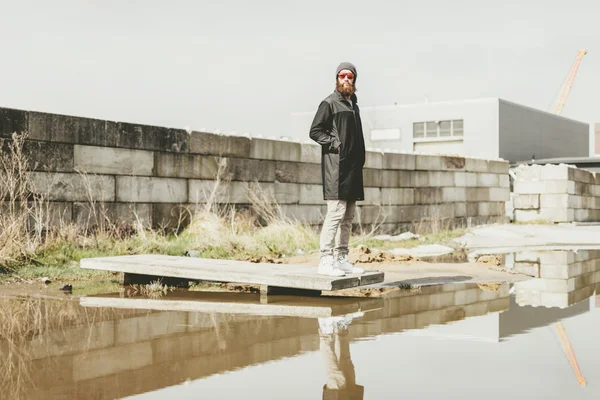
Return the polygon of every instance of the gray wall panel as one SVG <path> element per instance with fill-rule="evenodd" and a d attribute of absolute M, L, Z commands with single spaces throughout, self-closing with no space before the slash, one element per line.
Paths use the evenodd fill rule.
<path fill-rule="evenodd" d="M 500 99 L 499 106 L 499 125 L 500 157 L 512 162 L 529 161 L 534 154 L 536 159 L 563 157 L 587 157 L 589 153 L 589 125 L 562 117 L 505 101 Z"/>

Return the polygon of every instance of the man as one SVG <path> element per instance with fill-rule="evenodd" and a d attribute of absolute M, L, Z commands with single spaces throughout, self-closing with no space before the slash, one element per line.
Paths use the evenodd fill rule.
<path fill-rule="evenodd" d="M 327 203 L 327 211 L 320 238 L 321 257 L 318 269 L 319 274 L 334 276 L 343 276 L 347 274 L 359 274 L 365 271 L 361 268 L 355 267 L 348 258 L 348 246 L 357 200 L 364 200 L 363 175 L 362 171 L 365 160 L 365 147 L 356 93 L 357 68 L 351 63 L 343 62 L 336 69 L 336 90 L 321 102 L 319 106 L 310 129 L 310 138 L 322 146 L 322 178 L 324 199 Z"/>

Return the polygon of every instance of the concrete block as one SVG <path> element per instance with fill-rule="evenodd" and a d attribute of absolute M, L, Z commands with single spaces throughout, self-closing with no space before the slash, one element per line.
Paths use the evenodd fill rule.
<path fill-rule="evenodd" d="M 539 196 L 540 200 L 540 207 L 545 208 L 568 208 L 571 202 L 570 202 L 569 198 L 575 196 L 567 194 L 542 194 Z M 575 208 L 574 206 L 570 208 Z"/>
<path fill-rule="evenodd" d="M 79 135 L 79 140 L 78 144 L 86 144 L 103 146 L 107 145 L 116 147 L 169 152 L 188 152 L 190 136 L 187 131 L 181 129 L 177 129 L 155 126 L 118 122 L 112 123 L 107 121 L 104 135 L 107 140 L 98 140 L 97 136 L 90 135 L 86 132 Z M 115 144 L 104 142 L 113 141 L 113 137 L 117 138 Z"/>
<path fill-rule="evenodd" d="M 228 204 L 232 203 L 249 204 L 249 183 L 245 182 L 222 182 L 218 184 L 214 181 L 210 180 L 188 180 L 188 197 L 190 203 L 202 203 L 213 202 L 221 204 Z M 259 184 L 261 188 L 270 188 L 272 183 Z M 180 201 L 184 203 L 187 201 Z"/>
<path fill-rule="evenodd" d="M 62 228 L 67 226 L 73 222 L 73 206 L 71 202 L 45 202 L 42 204 L 28 204 L 34 211 L 28 218 L 26 222 L 27 229 L 33 229 L 40 231 L 50 228 Z M 4 202 L 0 202 L 0 213 L 9 213 L 8 203 Z"/>
<path fill-rule="evenodd" d="M 533 209 L 540 209 L 540 195 L 528 195 L 516 194 L 513 198 L 513 204 L 515 209 L 526 209 L 524 210 Z"/>
<path fill-rule="evenodd" d="M 91 146 L 74 145 L 74 168 L 79 171 L 90 173 L 124 175 L 144 175 L 148 176 L 152 175 L 154 167 L 154 153 L 149 151 L 142 150 L 114 148 Z"/>
<path fill-rule="evenodd" d="M 574 191 L 570 194 L 574 194 L 586 196 L 590 196 L 592 195 L 592 191 L 593 185 L 587 184 L 589 183 L 577 182 L 570 181 L 568 182 L 574 184 Z"/>
<path fill-rule="evenodd" d="M 389 216 L 386 212 L 384 208 L 378 206 L 366 205 L 357 206 L 354 221 L 354 223 L 359 224 L 371 224 L 380 223 L 384 221 L 388 221 Z"/>
<path fill-rule="evenodd" d="M 92 175 L 72 173 L 31 172 L 31 178 L 34 193 L 44 196 L 47 200 L 62 201 L 115 201 L 115 177 L 102 175 Z"/>
<path fill-rule="evenodd" d="M 186 203 L 188 199 L 188 192 L 187 181 L 184 179 L 147 177 L 127 176 L 116 176 L 116 197 L 118 202 L 164 203 Z"/>
<path fill-rule="evenodd" d="M 430 171 L 414 171 L 414 185 L 417 187 L 450 187 L 455 186 L 454 177 L 454 172 Z"/>
<path fill-rule="evenodd" d="M 381 187 L 382 179 L 382 170 L 376 169 L 363 169 L 363 176 L 364 186 L 375 187 Z M 320 173 L 319 176 L 320 179 Z"/>
<path fill-rule="evenodd" d="M 504 202 L 482 202 L 478 204 L 478 216 L 483 216 L 504 215 Z"/>
<path fill-rule="evenodd" d="M 442 160 L 442 170 L 454 171 L 459 170 L 466 170 L 466 160 L 464 157 L 454 156 L 440 156 Z"/>
<path fill-rule="evenodd" d="M 301 144 L 301 153 L 300 162 L 304 163 L 308 163 L 321 164 L 322 154 L 322 146 L 318 145 L 308 144 Z"/>
<path fill-rule="evenodd" d="M 513 192 L 519 194 L 564 194 L 566 193 L 575 194 L 575 182 L 564 180 L 552 180 L 550 181 L 515 181 Z"/>
<path fill-rule="evenodd" d="M 362 203 L 365 205 L 381 205 L 382 203 L 381 189 L 377 188 L 365 187 L 364 190 L 365 199 Z"/>
<path fill-rule="evenodd" d="M 466 172 L 455 172 L 454 176 L 455 186 L 458 187 L 466 187 Z"/>
<path fill-rule="evenodd" d="M 286 217 L 293 220 L 312 225 L 322 224 L 327 211 L 326 206 L 306 205 L 282 205 L 281 208 L 284 215 Z"/>
<path fill-rule="evenodd" d="M 205 179 L 216 179 L 219 168 L 219 157 L 177 153 L 155 152 L 155 173 L 160 177 L 186 178 Z M 228 158 L 220 158 L 223 163 L 223 171 Z"/>
<path fill-rule="evenodd" d="M 479 215 L 479 202 L 472 202 L 470 201 L 466 203 L 466 216 L 469 217 L 475 217 Z"/>
<path fill-rule="evenodd" d="M 438 156 L 428 155 L 416 155 L 416 160 L 415 169 L 419 171 L 440 171 L 444 169 L 444 163 L 442 157 Z"/>
<path fill-rule="evenodd" d="M 243 158 L 237 158 L 231 157 L 226 159 L 226 166 L 224 171 L 224 175 L 227 180 L 240 181 L 248 181 L 271 182 L 276 181 L 276 162 L 269 160 L 255 160 Z M 308 167 L 305 171 L 309 172 L 311 171 Z M 298 178 L 302 181 L 302 175 Z"/>
<path fill-rule="evenodd" d="M 414 188 L 381 188 L 381 196 L 382 204 L 387 205 L 413 205 L 415 202 Z"/>
<path fill-rule="evenodd" d="M 499 174 L 498 177 L 499 182 L 498 186 L 502 188 L 509 188 L 510 186 L 510 176 L 506 174 Z"/>
<path fill-rule="evenodd" d="M 414 189 L 414 204 L 435 204 L 443 202 L 443 193 L 442 188 L 438 187 L 434 188 L 422 187 L 418 187 Z"/>
<path fill-rule="evenodd" d="M 519 222 L 545 221 L 554 222 L 572 222 L 574 219 L 574 209 L 556 208 L 544 208 L 539 210 L 515 210 L 515 220 Z"/>
<path fill-rule="evenodd" d="M 455 213 L 454 204 L 431 204 L 421 208 L 422 212 L 421 217 L 433 221 L 440 221 L 451 218 L 455 218 Z"/>
<path fill-rule="evenodd" d="M 265 160 L 273 160 L 284 161 L 301 162 L 301 143 L 276 140 L 253 138 L 250 144 L 250 158 Z"/>
<path fill-rule="evenodd" d="M 383 165 L 383 154 L 379 152 L 367 151 L 366 154 L 366 158 L 364 166 L 364 168 L 381 169 L 382 169 Z"/>
<path fill-rule="evenodd" d="M 477 177 L 477 173 L 465 172 L 455 172 L 454 175 L 455 187 L 474 187 L 478 186 Z"/>
<path fill-rule="evenodd" d="M 467 201 L 467 189 L 463 187 L 443 187 L 442 190 L 442 202 L 463 202 Z"/>
<path fill-rule="evenodd" d="M 595 184 L 595 176 L 593 172 L 586 170 L 578 168 L 570 168 L 573 172 L 573 177 L 572 179 L 578 182 L 586 183 L 589 184 Z"/>
<path fill-rule="evenodd" d="M 276 161 L 275 164 L 275 179 L 277 182 L 292 183 L 321 184 L 322 182 L 321 166 L 317 164 L 310 164 Z"/>
<path fill-rule="evenodd" d="M 540 168 L 540 180 L 574 180 L 574 169 L 565 164 L 554 165 L 550 164 L 546 164 Z"/>
<path fill-rule="evenodd" d="M 485 173 L 479 173 L 481 174 L 477 174 L 477 180 L 478 186 L 489 187 L 495 187 L 499 186 L 499 181 L 498 176 L 497 174 Z"/>
<path fill-rule="evenodd" d="M 5 108 L 0 108 L 0 138 L 11 138 L 13 133 L 20 134 L 18 135 L 24 134 L 28 132 L 28 120 L 29 114 L 26 110 L 21 110 Z"/>
<path fill-rule="evenodd" d="M 398 171 L 398 178 L 397 183 L 395 187 L 409 188 L 415 186 L 415 176 L 416 172 L 412 171 Z M 382 173 L 382 187 L 383 185 L 383 175 L 384 171 Z"/>
<path fill-rule="evenodd" d="M 225 157 L 233 157 L 250 158 L 251 139 L 246 137 L 231 136 L 200 132 L 192 132 L 190 137 L 189 146 L 189 152 L 195 154 L 209 155 Z"/>
<path fill-rule="evenodd" d="M 322 204 L 326 202 L 323 198 L 323 189 L 322 185 L 313 185 L 301 184 L 300 187 L 300 204 Z"/>
<path fill-rule="evenodd" d="M 376 213 L 379 217 L 378 216 L 379 220 L 385 220 L 385 222 L 389 223 L 412 222 L 418 219 L 418 215 L 424 213 L 424 206 L 387 206 L 380 208 L 376 208 Z"/>
<path fill-rule="evenodd" d="M 489 170 L 488 161 L 486 160 L 479 159 L 465 158 L 465 170 L 469 172 L 488 172 Z"/>
<path fill-rule="evenodd" d="M 575 209 L 574 212 L 574 221 L 584 222 L 593 221 L 594 221 L 594 215 L 593 210 L 581 209 Z"/>
<path fill-rule="evenodd" d="M 511 170 L 515 173 L 515 181 L 538 181 L 542 179 L 542 165 L 519 165 Z"/>
<path fill-rule="evenodd" d="M 398 187 L 401 177 L 401 171 L 387 170 L 382 170 L 382 174 L 381 185 L 383 187 L 394 188 Z M 409 187 L 413 185 L 402 186 L 405 187 Z"/>
<path fill-rule="evenodd" d="M 492 173 L 502 174 L 507 175 L 509 170 L 510 165 L 508 161 L 503 161 L 489 160 L 488 162 L 489 172 Z"/>
<path fill-rule="evenodd" d="M 152 205 L 145 203 L 99 203 L 94 205 L 84 202 L 77 202 L 73 204 L 73 221 L 80 227 L 87 229 L 91 229 L 101 226 L 106 226 L 108 220 L 118 226 L 131 226 L 139 224 L 146 228 L 152 227 Z"/>
<path fill-rule="evenodd" d="M 383 154 L 382 168 L 392 170 L 415 170 L 416 164 L 416 156 L 411 154 L 387 153 Z"/>
<path fill-rule="evenodd" d="M 28 158 L 30 170 L 37 171 L 66 172 L 74 172 L 74 147 L 72 144 L 26 140 L 23 146 L 23 153 Z M 0 148 L 2 151 L 10 151 L 9 144 L 13 142 L 6 140 Z"/>
<path fill-rule="evenodd" d="M 151 205 L 151 217 L 152 227 L 157 228 L 165 228 L 179 230 L 181 227 L 186 226 L 190 223 L 190 220 L 197 210 L 201 209 L 202 205 L 200 204 L 192 204 L 160 203 L 155 203 Z"/>
<path fill-rule="evenodd" d="M 513 272 L 518 273 L 524 274 L 532 277 L 536 277 L 536 278 L 540 276 L 540 265 L 536 263 L 518 262 L 516 263 L 515 263 L 513 268 Z"/>
<path fill-rule="evenodd" d="M 29 134 L 28 139 L 47 141 L 67 143 L 89 144 L 90 138 L 99 138 L 105 136 L 106 132 L 106 122 L 101 120 L 54 114 L 35 112 L 29 112 L 28 121 Z"/>
<path fill-rule="evenodd" d="M 508 201 L 510 198 L 510 190 L 507 188 L 499 188 L 495 187 L 497 188 L 489 188 L 489 200 L 492 201 Z"/>
<path fill-rule="evenodd" d="M 467 215 L 467 203 L 465 202 L 458 202 L 454 203 L 454 213 L 455 217 L 466 217 Z"/>
<path fill-rule="evenodd" d="M 482 202 L 490 201 L 490 188 L 484 187 L 470 187 L 466 189 L 466 196 L 469 202 Z"/>
<path fill-rule="evenodd" d="M 291 183 L 282 183 L 276 182 L 274 183 L 262 183 L 258 184 L 254 183 L 250 183 L 250 195 L 255 196 L 256 200 L 263 198 L 266 200 L 273 201 L 273 200 L 279 204 L 295 204 L 302 203 L 302 186 L 316 186 L 320 188 L 322 187 L 319 185 L 307 185 Z M 306 204 L 312 204 L 310 197 L 306 196 Z M 322 199 L 320 203 L 323 203 Z"/>

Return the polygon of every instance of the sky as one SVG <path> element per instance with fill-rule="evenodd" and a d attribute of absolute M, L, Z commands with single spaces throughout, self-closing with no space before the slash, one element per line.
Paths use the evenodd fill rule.
<path fill-rule="evenodd" d="M 600 90 L 600 48 L 600 31 L 597 26 L 600 3 L 596 0 L 506 0 L 500 1 L 478 0 L 361 1 L 353 0 L 223 0 L 219 1 L 97 0 L 12 1 L 0 0 L 0 58 L 0 107 L 6 107 L 197 130 L 271 137 L 285 136 L 291 124 L 290 113 L 314 110 L 334 88 L 335 69 L 340 61 L 351 61 L 358 67 L 357 93 L 360 106 L 405 104 L 484 97 L 496 97 L 550 112 L 580 48 L 587 50 L 562 116 L 590 123 L 600 122 L 600 107 L 595 96 Z"/>

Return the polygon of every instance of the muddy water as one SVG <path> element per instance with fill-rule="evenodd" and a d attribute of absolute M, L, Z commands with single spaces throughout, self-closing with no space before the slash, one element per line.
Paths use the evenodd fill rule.
<path fill-rule="evenodd" d="M 255 294 L 214 294 L 175 291 L 159 298 L 142 298 L 130 293 L 112 293 L 76 298 L 0 298 L 0 398 L 5 399 L 188 399 L 453 399 L 457 398 L 514 399 L 598 399 L 600 388 L 600 252 L 520 253 L 506 256 L 508 267 L 535 273 L 537 278 L 512 284 L 452 284 L 395 292 L 385 298 L 361 299 L 334 299 L 273 297 L 264 302 Z"/>

